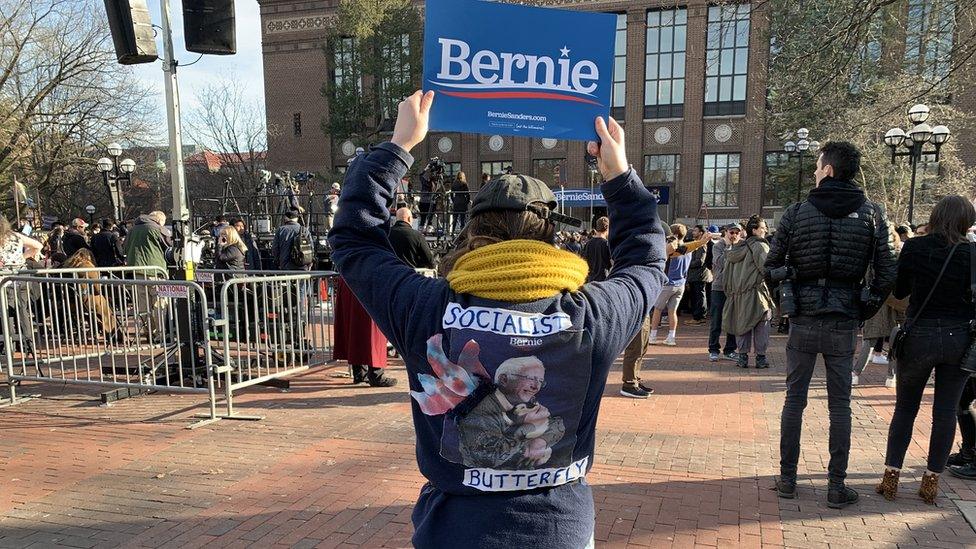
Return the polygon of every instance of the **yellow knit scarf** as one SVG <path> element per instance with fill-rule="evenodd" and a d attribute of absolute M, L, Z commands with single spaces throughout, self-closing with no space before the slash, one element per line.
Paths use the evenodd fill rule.
<path fill-rule="evenodd" d="M 452 271 L 446 277 L 453 291 L 495 300 L 514 302 L 528 302 L 553 296 L 563 290 L 576 291 L 582 286 L 588 273 L 587 263 L 575 254 L 558 249 L 549 244 L 533 240 L 511 240 L 490 245 L 470 251 L 457 260 Z"/>

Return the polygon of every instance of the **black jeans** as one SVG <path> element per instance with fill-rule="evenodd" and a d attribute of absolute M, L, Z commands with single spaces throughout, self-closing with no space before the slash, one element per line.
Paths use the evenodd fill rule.
<path fill-rule="evenodd" d="M 901 468 L 912 436 L 913 427 L 927 381 L 934 370 L 935 374 L 935 386 L 932 416 L 932 424 L 927 465 L 928 470 L 935 473 L 941 473 L 945 467 L 955 434 L 957 407 L 969 376 L 959 366 L 970 340 L 968 323 L 938 319 L 920 319 L 912 328 L 905 342 L 903 354 L 897 365 L 897 396 L 894 414 L 889 429 L 886 458 L 886 466 Z"/>
<path fill-rule="evenodd" d="M 694 320 L 701 320 L 705 318 L 707 310 L 706 307 L 706 293 L 705 295 L 706 283 L 703 281 L 697 281 L 695 282 L 689 282 L 688 286 L 690 294 L 690 301 L 691 312 Z"/>
<path fill-rule="evenodd" d="M 419 226 L 421 230 L 426 226 L 434 222 L 434 202 L 420 202 L 420 215 Z"/>
<path fill-rule="evenodd" d="M 974 418 L 969 409 L 970 405 L 976 398 L 976 378 L 970 377 L 965 384 L 963 391 L 958 404 L 957 416 L 958 424 L 962 441 L 961 446 L 963 449 L 976 450 L 976 418 Z"/>
<path fill-rule="evenodd" d="M 454 211 L 453 213 L 454 219 L 452 228 L 454 232 L 460 232 L 465 226 L 467 222 L 467 210 L 462 210 L 460 211 Z"/>
<path fill-rule="evenodd" d="M 851 438 L 851 414 L 850 405 L 853 359 L 859 325 L 855 320 L 801 316 L 791 319 L 787 350 L 787 391 L 781 418 L 780 464 L 782 480 L 795 482 L 800 451 L 800 437 L 802 426 L 802 414 L 806 406 L 809 387 L 818 354 L 824 356 L 830 425 L 828 443 L 830 458 L 828 469 L 829 483 L 834 486 L 842 486 L 846 477 Z"/>
<path fill-rule="evenodd" d="M 710 353 L 720 353 L 720 338 L 722 331 L 722 319 L 723 311 L 726 300 L 726 295 L 724 291 L 720 290 L 713 290 L 711 294 L 710 313 L 711 317 L 708 347 Z M 735 352 L 737 348 L 737 344 L 735 336 L 727 333 L 726 337 L 724 353 L 726 354 Z"/>

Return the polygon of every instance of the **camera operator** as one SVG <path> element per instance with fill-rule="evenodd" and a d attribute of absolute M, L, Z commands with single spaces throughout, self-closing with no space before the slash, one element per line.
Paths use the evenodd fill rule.
<path fill-rule="evenodd" d="M 795 498 L 803 410 L 806 405 L 809 386 L 818 353 L 824 356 L 830 417 L 828 485 L 827 506 L 840 509 L 859 500 L 857 492 L 845 486 L 851 431 L 850 401 L 854 351 L 860 322 L 874 314 L 887 297 L 896 279 L 896 262 L 885 213 L 881 206 L 866 199 L 864 192 L 852 180 L 860 168 L 860 153 L 851 143 L 831 141 L 821 149 L 815 172 L 817 187 L 810 192 L 807 200 L 792 206 L 784 214 L 765 263 L 767 282 L 781 284 L 781 307 L 790 314 L 791 323 L 787 348 L 787 392 L 781 419 L 781 474 L 776 486 L 780 498 Z M 869 286 L 864 286 L 863 281 L 869 265 L 875 274 Z"/>
<path fill-rule="evenodd" d="M 437 200 L 437 194 L 444 190 L 444 173 L 446 166 L 439 158 L 435 157 L 430 159 L 424 170 L 420 175 L 421 184 L 420 205 L 420 220 L 419 225 L 421 232 L 428 232 L 434 223 L 434 207 Z"/>

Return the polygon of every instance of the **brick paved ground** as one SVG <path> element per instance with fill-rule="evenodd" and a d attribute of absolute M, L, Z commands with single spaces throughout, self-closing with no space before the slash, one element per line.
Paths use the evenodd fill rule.
<path fill-rule="evenodd" d="M 297 377 L 288 392 L 263 387 L 247 390 L 237 402 L 239 412 L 266 415 L 261 423 L 225 422 L 194 431 L 183 429 L 204 406 L 200 396 L 149 395 L 100 408 L 93 396 L 97 391 L 70 386 L 26 384 L 22 391 L 42 393 L 43 398 L 0 411 L 0 547 L 245 547 L 408 547 L 411 505 L 423 481 L 416 469 L 406 389 L 376 390 L 349 387 L 338 367 Z M 590 477 L 598 510 L 596 532 L 599 547 L 673 547 L 976 546 L 976 534 L 962 516 L 956 501 L 976 501 L 973 485 L 949 477 L 937 506 L 926 506 L 914 495 L 924 463 L 930 407 L 924 407 L 906 465 L 902 495 L 897 503 L 888 503 L 872 492 L 882 467 L 886 433 L 894 401 L 893 390 L 884 387 L 881 367 L 869 368 L 855 394 L 850 483 L 863 494 L 860 504 L 840 512 L 825 507 L 827 409 L 822 376 L 815 379 L 806 416 L 799 500 L 778 500 L 770 489 L 776 469 L 779 417 L 783 396 L 783 337 L 776 337 L 771 355 L 774 369 L 740 371 L 730 363 L 709 364 L 699 350 L 704 343 L 702 330 L 683 329 L 676 349 L 653 347 L 643 375 L 658 391 L 647 402 L 619 398 L 619 369 L 612 372 L 600 419 L 596 462 Z M 393 367 L 394 375 L 405 381 L 403 367 Z"/>

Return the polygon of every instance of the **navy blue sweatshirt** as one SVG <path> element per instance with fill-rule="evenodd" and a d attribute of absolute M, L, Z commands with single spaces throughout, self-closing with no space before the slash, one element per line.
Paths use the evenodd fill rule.
<path fill-rule="evenodd" d="M 589 283 L 576 292 L 563 291 L 548 298 L 525 303 L 500 302 L 453 292 L 446 280 L 421 277 L 394 255 L 388 237 L 391 221 L 388 206 L 394 203 L 394 189 L 413 161 L 412 155 L 392 143 L 383 143 L 350 165 L 330 239 L 336 268 L 404 360 L 408 370 L 418 465 L 427 480 L 413 513 L 415 547 L 451 547 L 463 542 L 468 547 L 524 546 L 559 549 L 587 546 L 593 536 L 594 510 L 591 491 L 583 478 L 592 465 L 598 409 L 612 363 L 639 330 L 642 318 L 648 314 L 664 282 L 665 243 L 655 201 L 632 170 L 602 185 L 611 223 L 609 239 L 614 265 L 606 281 Z"/>

